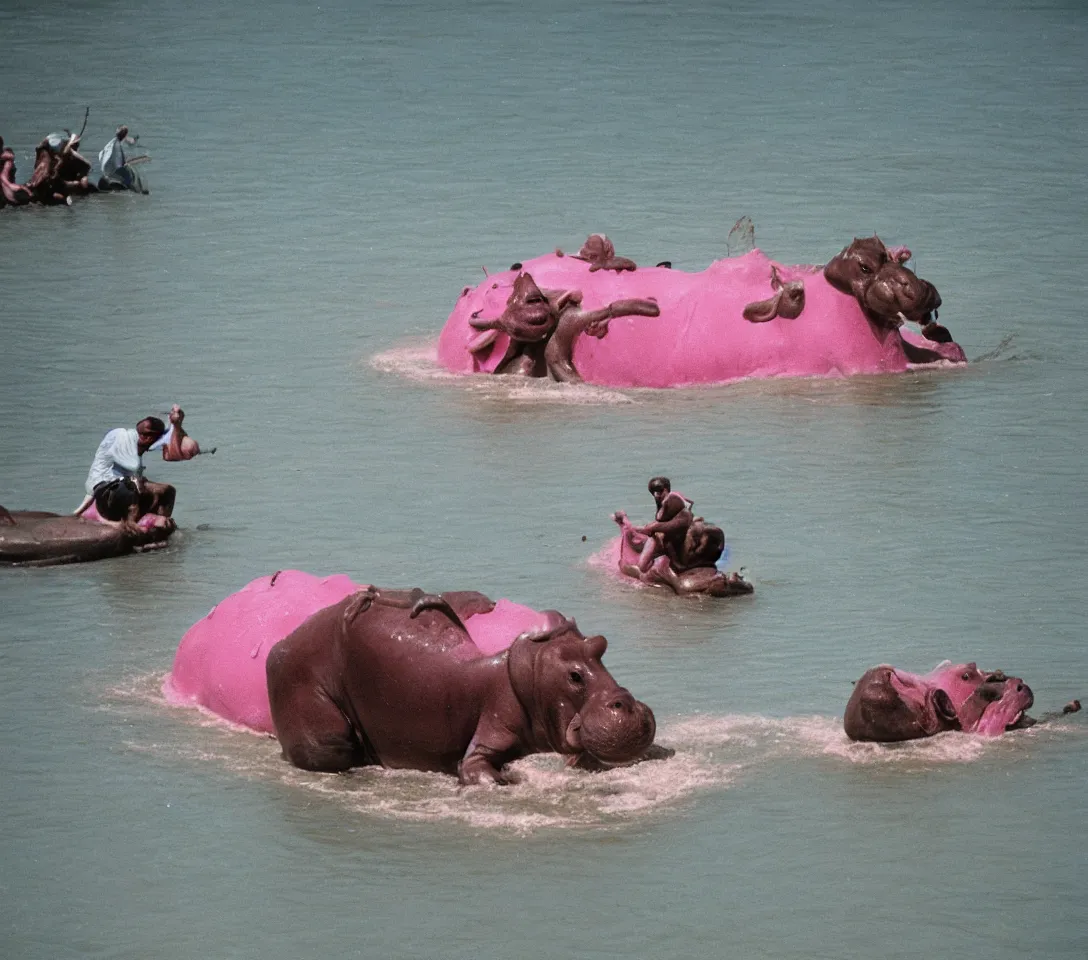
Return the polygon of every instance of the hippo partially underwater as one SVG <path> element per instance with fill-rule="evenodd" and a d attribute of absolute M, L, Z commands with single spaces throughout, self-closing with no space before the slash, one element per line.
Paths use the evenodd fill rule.
<path fill-rule="evenodd" d="M 135 529 L 126 530 L 119 525 L 102 522 L 93 508 L 82 516 L 64 515 L 41 511 L 9 511 L 0 506 L 0 565 L 25 566 L 47 566 L 92 561 L 115 557 L 164 545 L 177 527 L 173 522 L 164 522 L 165 518 L 148 515 L 140 519 Z"/>
<path fill-rule="evenodd" d="M 306 770 L 341 771 L 364 764 L 434 771 L 457 776 L 462 783 L 509 782 L 505 764 L 534 752 L 566 754 L 569 765 L 598 770 L 668 754 L 654 745 L 656 727 L 652 710 L 618 685 L 601 661 L 607 645 L 603 636 L 584 637 L 573 621 L 553 611 L 541 612 L 469 591 L 440 594 L 362 587 L 341 576 L 321 579 L 296 571 L 285 571 L 253 582 L 223 601 L 184 635 L 163 690 L 171 703 L 202 706 L 223 718 L 278 737 L 287 760 Z"/>
<path fill-rule="evenodd" d="M 666 387 L 727 382 L 743 378 L 899 373 L 919 364 L 966 363 L 964 352 L 935 318 L 942 301 L 935 287 L 906 268 L 910 250 L 887 247 L 876 237 L 855 240 L 824 266 L 787 266 L 772 261 L 758 250 L 714 262 L 703 272 L 689 273 L 666 266 L 642 267 L 617 255 L 610 240 L 593 234 L 575 257 L 556 251 L 492 275 L 475 288 L 466 287 L 442 330 L 438 345 L 438 363 L 454 373 L 508 373 L 619 387 Z M 921 327 L 920 334 L 906 328 L 907 322 Z"/>
<path fill-rule="evenodd" d="M 869 669 L 857 682 L 845 711 L 844 730 L 852 740 L 890 743 L 918 739 L 950 730 L 995 737 L 1010 730 L 1027 728 L 1037 723 L 1026 712 L 1034 703 L 1033 691 L 1019 678 L 1006 676 L 1002 671 L 988 672 L 980 670 L 975 663 L 953 664 L 946 662 L 927 674 L 914 674 L 885 664 Z M 1072 701 L 1060 713 L 1071 713 L 1080 709 L 1080 701 Z"/>

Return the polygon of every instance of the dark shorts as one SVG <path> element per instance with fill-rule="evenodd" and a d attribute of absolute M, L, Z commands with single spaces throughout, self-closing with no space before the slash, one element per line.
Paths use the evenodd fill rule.
<path fill-rule="evenodd" d="M 139 494 L 133 481 L 123 478 L 113 481 L 96 485 L 93 492 L 96 508 L 98 512 L 105 520 L 118 521 L 125 519 L 131 506 L 139 503 Z"/>

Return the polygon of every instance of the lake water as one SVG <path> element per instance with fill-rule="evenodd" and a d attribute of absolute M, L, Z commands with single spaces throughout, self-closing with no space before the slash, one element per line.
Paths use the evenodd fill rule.
<path fill-rule="evenodd" d="M 592 958 L 1077 958 L 1087 955 L 1088 722 L 1082 715 L 993 741 L 951 736 L 898 749 L 847 744 L 839 719 L 855 678 L 879 661 L 924 671 L 948 656 L 1023 676 L 1036 691 L 1036 715 L 1088 692 L 1085 621 L 1088 346 L 1083 298 L 1088 144 L 1088 14 L 1081 2 L 774 0 L 514 4 L 505 2 L 131 3 L 2 1 L 1 131 L 26 179 L 38 139 L 89 114 L 84 153 L 93 155 L 125 121 L 154 160 L 143 169 L 152 192 L 0 213 L 0 502 L 11 508 L 73 510 L 101 434 L 181 402 L 191 432 L 217 455 L 148 470 L 179 487 L 179 534 L 159 553 L 67 568 L 0 572 L 0 953 L 9 958 Z M 447 777 L 365 770 L 343 777 L 302 774 L 281 761 L 274 742 L 228 730 L 163 703 L 158 686 L 187 627 L 251 579 L 288 566 L 385 584 L 472 590 L 565 612 L 608 639 L 611 672 L 653 707 L 674 760 L 596 776 L 566 772 L 556 756 L 525 761 L 518 787 L 460 790 Z M 967 369 L 873 378 L 783 381 L 661 393 L 446 378 L 429 359 L 460 288 L 510 264 L 606 231 L 624 256 L 695 270 L 726 254 L 726 234 L 740 215 L 754 218 L 758 246 L 781 262 L 825 262 L 855 235 L 908 244 L 945 301 L 941 316 L 974 361 Z M 613 535 L 612 510 L 649 517 L 648 476 L 663 472 L 721 525 L 758 593 L 740 602 L 686 601 L 621 586 L 587 561 Z"/>

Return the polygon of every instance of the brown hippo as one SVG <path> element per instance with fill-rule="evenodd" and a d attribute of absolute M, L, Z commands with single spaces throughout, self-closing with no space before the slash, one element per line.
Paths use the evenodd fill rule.
<path fill-rule="evenodd" d="M 875 236 L 870 238 L 855 239 L 825 266 L 823 273 L 829 284 L 840 291 L 854 296 L 867 319 L 877 327 L 896 329 L 908 321 L 918 324 L 925 339 L 933 343 L 950 344 L 952 339 L 948 329 L 936 322 L 937 312 L 943 301 L 933 284 L 918 277 L 904 265 L 913 255 L 906 247 L 888 248 Z M 905 337 L 902 342 L 909 360 L 919 363 L 931 362 L 944 354 Z M 959 358 L 950 354 L 949 359 Z"/>
<path fill-rule="evenodd" d="M 173 533 L 176 525 L 162 523 L 163 518 L 149 518 L 132 530 L 125 530 L 120 525 L 94 521 L 80 517 L 39 511 L 9 511 L 0 506 L 0 565 L 27 566 L 43 566 L 92 561 L 123 555 L 163 544 Z"/>
<path fill-rule="evenodd" d="M 582 294 L 580 290 L 541 290 L 528 272 L 519 272 L 502 314 L 492 319 L 480 319 L 478 311 L 471 316 L 470 327 L 481 332 L 468 347 L 471 352 L 489 351 L 501 333 L 510 338 L 504 357 L 495 368 L 494 373 L 536 377 L 549 376 L 558 382 L 581 382 L 581 377 L 573 365 L 571 354 L 575 340 L 583 333 L 601 340 L 607 334 L 610 320 L 624 316 L 659 316 L 659 308 L 653 301 L 633 299 L 614 301 L 597 310 L 582 310 Z"/>
<path fill-rule="evenodd" d="M 272 722 L 286 758 L 303 769 L 336 772 L 363 765 L 436 771 L 458 776 L 462 783 L 509 782 L 503 766 L 528 754 L 551 751 L 570 756 L 570 764 L 595 770 L 651 757 L 656 730 L 653 712 L 618 685 L 600 661 L 607 647 L 604 636 L 584 637 L 573 621 L 547 610 L 540 628 L 520 634 L 501 654 L 485 655 L 473 642 L 463 621 L 495 605 L 478 593 L 428 594 L 367 588 L 317 612 L 272 648 L 265 667 Z"/>

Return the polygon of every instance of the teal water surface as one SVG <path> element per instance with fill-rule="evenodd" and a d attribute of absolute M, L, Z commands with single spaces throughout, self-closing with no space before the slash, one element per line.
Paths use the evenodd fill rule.
<path fill-rule="evenodd" d="M 181 402 L 193 435 L 218 453 L 183 464 L 150 463 L 149 475 L 178 485 L 180 531 L 165 551 L 80 567 L 0 571 L 0 932 L 6 958 L 572 957 L 779 958 L 1085 957 L 1088 723 L 1079 716 L 993 741 L 954 736 L 891 750 L 847 743 L 839 719 L 855 678 L 879 661 L 924 671 L 948 656 L 1024 677 L 1042 713 L 1088 691 L 1085 645 L 1087 366 L 1082 293 L 1088 86 L 1085 10 L 1080 3 L 637 2 L 514 4 L 503 2 L 41 3 L 7 0 L 0 7 L 0 132 L 28 177 L 36 141 L 89 115 L 84 152 L 93 155 L 123 121 L 139 134 L 151 195 L 95 197 L 67 209 L 0 210 L 0 504 L 63 511 L 76 507 L 100 435 Z M 654 709 L 673 760 L 597 776 L 568 772 L 554 756 L 519 764 L 523 782 L 509 790 L 464 789 L 442 776 L 368 770 L 333 778 L 291 770 L 270 742 L 165 705 L 158 688 L 187 627 L 252 578 L 289 567 L 394 585 L 473 590 L 567 613 L 609 639 L 610 670 Z M 607 232 L 623 256 L 695 270 L 726 254 L 727 231 L 742 214 L 754 218 L 758 246 L 780 262 L 825 262 L 855 235 L 907 244 L 944 299 L 941 315 L 974 362 L 965 369 L 840 380 L 782 381 L 660 393 L 454 379 L 433 366 L 433 344 L 462 287 L 512 263 Z M 648 517 L 647 477 L 666 472 L 726 534 L 758 593 L 738 603 L 688 602 L 619 585 L 591 560 L 613 534 L 612 510 Z"/>

